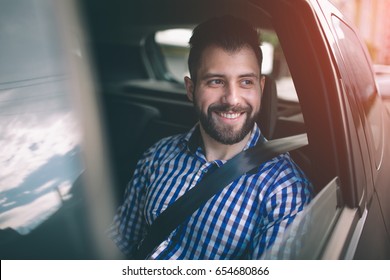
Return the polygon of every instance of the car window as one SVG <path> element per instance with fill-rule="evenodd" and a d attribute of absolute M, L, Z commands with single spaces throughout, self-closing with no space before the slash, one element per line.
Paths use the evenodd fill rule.
<path fill-rule="evenodd" d="M 281 242 L 273 246 L 266 252 L 265 259 L 316 259 L 321 258 L 323 251 L 341 212 L 341 199 L 339 195 L 339 182 L 338 178 L 334 178 L 328 185 L 324 187 L 321 191 L 313 200 L 302 212 L 298 213 L 296 217 L 285 233 Z"/>
<path fill-rule="evenodd" d="M 0 50 L 0 144 L 2 148 L 0 155 L 0 258 L 5 259 L 72 259 L 95 258 L 98 253 L 94 249 L 105 243 L 106 237 L 95 243 L 96 233 L 102 233 L 107 224 L 106 215 L 112 217 L 113 209 L 110 204 L 110 193 L 103 194 L 106 190 L 100 186 L 112 187 L 107 171 L 107 166 L 101 166 L 105 151 L 101 144 L 100 124 L 92 88 L 92 82 L 86 58 L 86 52 L 79 40 L 81 31 L 74 8 L 69 1 L 37 0 L 33 1 L 9 0 L 2 2 L 0 12 L 0 38 L 2 46 Z M 98 208 L 104 210 L 98 215 L 99 210 L 90 210 L 97 201 L 96 190 L 103 199 Z M 89 213 L 96 213 L 99 221 L 105 220 L 100 230 L 92 229 L 100 225 Z"/>
<path fill-rule="evenodd" d="M 60 208 L 63 202 L 70 198 L 72 186 L 84 169 L 80 154 L 80 129 L 78 121 L 70 108 L 65 81 L 56 77 L 32 79 L 28 82 L 18 81 L 5 85 L 0 85 L 1 110 L 0 123 L 1 136 L 0 145 L 7 148 L 1 153 L 0 166 L 0 229 L 12 228 L 21 234 L 26 234 L 39 225 Z"/>
<path fill-rule="evenodd" d="M 21 234 L 29 233 L 59 209 L 63 203 L 71 197 L 72 186 L 84 169 L 80 154 L 80 145 L 81 137 L 79 123 L 72 109 L 69 87 L 65 73 L 65 64 L 58 34 L 50 5 L 41 0 L 35 5 L 29 1 L 7 1 L 0 11 L 0 39 L 2 43 L 0 55 L 0 105 L 1 109 L 0 120 L 0 144 L 4 149 L 0 156 L 0 229 L 11 228 Z"/>
<path fill-rule="evenodd" d="M 380 107 L 380 98 L 378 95 L 371 67 L 367 60 L 367 56 L 361 46 L 359 39 L 353 30 L 336 16 L 333 16 L 332 21 L 336 36 L 338 37 L 338 43 L 345 65 L 352 80 L 357 82 L 349 85 L 359 106 L 359 112 L 363 121 L 365 133 L 367 138 L 371 139 L 370 143 L 373 143 L 372 152 L 374 154 L 377 167 L 379 167 L 382 158 L 383 140 L 383 135 L 382 111 Z M 346 83 L 349 83 L 349 79 L 343 71 L 341 74 Z M 357 57 L 366 57 L 366 60 L 360 59 L 354 59 Z"/>
<path fill-rule="evenodd" d="M 178 81 L 182 81 L 184 77 L 189 75 L 187 67 L 187 62 L 189 51 L 188 42 L 192 34 L 192 29 L 169 29 L 156 32 L 155 37 L 156 43 L 160 46 L 168 69 L 172 74 L 174 78 Z"/>

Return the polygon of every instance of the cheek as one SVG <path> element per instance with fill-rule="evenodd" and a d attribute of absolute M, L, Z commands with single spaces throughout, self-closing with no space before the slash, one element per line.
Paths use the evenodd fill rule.
<path fill-rule="evenodd" d="M 208 107 L 204 100 L 201 98 L 200 98 L 196 95 L 194 95 L 193 106 L 194 104 L 195 109 L 199 112 L 207 113 Z"/>
<path fill-rule="evenodd" d="M 257 93 L 251 93 L 246 96 L 245 102 L 252 107 L 252 108 L 254 112 L 258 112 L 260 110 L 261 100 L 261 96 Z"/>
<path fill-rule="evenodd" d="M 218 104 L 220 103 L 220 99 L 218 98 L 218 94 L 214 93 L 216 92 L 203 91 L 202 93 L 196 92 L 195 91 L 194 98 L 194 105 L 198 107 L 200 109 L 206 113 L 211 104 Z"/>

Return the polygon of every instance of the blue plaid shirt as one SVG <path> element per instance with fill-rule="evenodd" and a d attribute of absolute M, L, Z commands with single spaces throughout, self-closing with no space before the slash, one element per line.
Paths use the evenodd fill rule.
<path fill-rule="evenodd" d="M 243 175 L 213 197 L 181 225 L 148 256 L 152 259 L 260 259 L 266 249 L 279 242 L 287 225 L 291 223 L 297 213 L 307 205 L 311 196 L 311 185 L 302 172 L 286 153 L 263 164 L 253 172 Z M 147 228 L 167 207 L 199 182 L 209 170 L 223 165 L 225 161 L 219 160 L 208 162 L 200 144 L 201 139 L 198 126 L 196 126 L 187 133 L 162 139 L 148 150 L 138 164 L 133 177 L 127 187 L 123 204 L 119 207 L 110 231 L 111 238 L 124 253 L 129 256 L 143 238 Z M 256 124 L 250 138 L 244 149 L 254 146 L 262 136 Z"/>

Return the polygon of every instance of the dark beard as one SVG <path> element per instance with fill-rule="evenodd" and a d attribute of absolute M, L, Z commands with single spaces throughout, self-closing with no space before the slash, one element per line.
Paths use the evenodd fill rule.
<path fill-rule="evenodd" d="M 203 128 L 207 134 L 215 140 L 223 144 L 228 145 L 236 144 L 245 138 L 251 131 L 255 123 L 255 119 L 252 115 L 252 107 L 247 107 L 231 106 L 221 104 L 223 105 L 213 105 L 208 108 L 207 115 L 204 113 L 195 105 L 195 109 L 199 117 L 200 122 Z M 242 127 L 239 131 L 234 131 L 234 129 L 230 127 L 218 127 L 218 124 L 213 121 L 212 115 L 214 111 L 221 112 L 245 112 L 247 116 L 245 121 Z"/>

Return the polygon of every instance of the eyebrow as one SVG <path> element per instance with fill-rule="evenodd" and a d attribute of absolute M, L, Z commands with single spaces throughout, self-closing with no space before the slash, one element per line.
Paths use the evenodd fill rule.
<path fill-rule="evenodd" d="M 203 80 L 211 78 L 216 78 L 220 77 L 221 78 L 225 77 L 225 75 L 216 73 L 207 73 L 203 75 L 202 75 L 201 79 Z"/>
<path fill-rule="evenodd" d="M 203 80 L 211 78 L 222 78 L 226 77 L 226 75 L 217 73 L 206 73 L 200 78 Z M 245 73 L 238 76 L 240 78 L 251 77 L 259 79 L 260 77 L 256 73 L 252 73 L 252 72 L 250 73 Z"/>
<path fill-rule="evenodd" d="M 259 78 L 260 76 L 255 73 L 249 73 L 245 74 L 239 75 L 240 78 L 248 77 Z"/>

